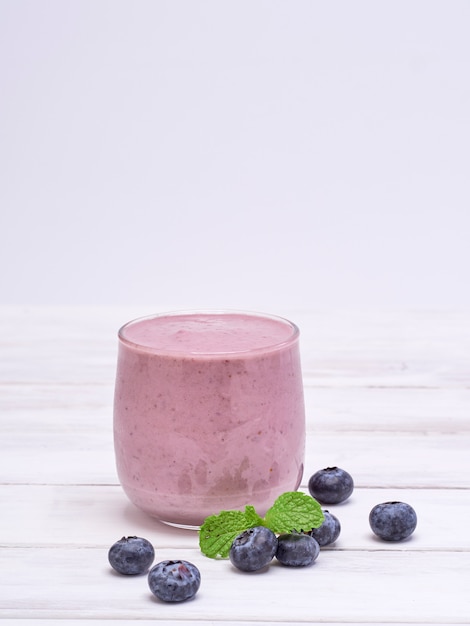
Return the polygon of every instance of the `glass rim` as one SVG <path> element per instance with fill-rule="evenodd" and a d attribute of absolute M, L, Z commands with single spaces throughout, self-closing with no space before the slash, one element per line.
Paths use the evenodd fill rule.
<path fill-rule="evenodd" d="M 288 347 L 297 342 L 300 334 L 299 328 L 295 323 L 284 317 L 278 315 L 254 311 L 231 309 L 186 309 L 182 310 L 175 310 L 152 314 L 132 319 L 122 325 L 118 331 L 118 339 L 123 344 L 141 351 L 162 356 L 175 356 L 206 359 L 231 358 L 270 353 L 278 351 Z M 231 315 L 238 315 L 251 318 L 271 320 L 283 324 L 291 329 L 291 335 L 285 339 L 261 347 L 239 350 L 226 350 L 218 352 L 212 351 L 198 351 L 161 349 L 133 341 L 125 337 L 125 331 L 132 325 L 151 320 L 172 317 L 185 317 L 198 315 L 216 316 Z"/>

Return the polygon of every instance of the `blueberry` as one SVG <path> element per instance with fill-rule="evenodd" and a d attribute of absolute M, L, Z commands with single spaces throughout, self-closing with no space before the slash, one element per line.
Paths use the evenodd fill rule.
<path fill-rule="evenodd" d="M 337 504 L 343 502 L 352 494 L 354 487 L 353 479 L 349 473 L 342 469 L 337 467 L 329 467 L 318 471 L 309 478 L 308 488 L 311 496 L 321 503 L 328 504 Z"/>
<path fill-rule="evenodd" d="M 297 533 L 291 533 L 287 534 L 283 534 L 278 537 L 278 545 L 276 553 L 276 558 L 284 565 L 294 567 L 299 567 L 311 565 L 318 556 L 320 549 L 318 542 L 314 538 L 307 534 Z"/>
<path fill-rule="evenodd" d="M 121 574 L 130 575 L 137 575 L 145 573 L 153 562 L 155 554 L 152 544 L 146 539 L 133 536 L 128 537 L 124 537 L 113 544 L 109 550 L 108 555 L 109 562 L 113 569 Z"/>
<path fill-rule="evenodd" d="M 334 543 L 340 535 L 341 529 L 340 523 L 337 517 L 332 514 L 327 510 L 323 510 L 324 520 L 320 526 L 309 531 L 308 534 L 317 540 L 318 544 L 322 547 Z"/>
<path fill-rule="evenodd" d="M 373 507 L 370 513 L 369 518 L 370 527 L 375 534 L 382 539 L 388 541 L 400 541 L 410 536 L 415 530 L 417 523 L 417 517 L 416 513 L 412 507 L 405 503 L 397 501 L 392 501 L 379 504 Z"/>
<path fill-rule="evenodd" d="M 184 560 L 165 560 L 155 565 L 148 573 L 148 584 L 151 591 L 158 599 L 167 602 L 179 602 L 187 600 L 193 597 L 197 592 L 200 586 L 201 578 L 199 569 L 193 564 Z"/>
<path fill-rule="evenodd" d="M 239 569 L 245 571 L 256 571 L 261 569 L 270 563 L 276 553 L 278 540 L 275 534 L 268 528 L 262 526 L 258 526 L 244 531 L 234 539 L 230 550 L 229 557 L 233 565 Z"/>

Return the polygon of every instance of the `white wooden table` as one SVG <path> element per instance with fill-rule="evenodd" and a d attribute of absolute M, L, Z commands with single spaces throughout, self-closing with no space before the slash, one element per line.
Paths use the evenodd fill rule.
<path fill-rule="evenodd" d="M 168 528 L 143 515 L 128 502 L 116 479 L 112 437 L 112 406 L 118 327 L 128 319 L 165 309 L 40 309 L 15 307 L 0 309 L 0 406 L 1 426 L 0 471 L 0 618 L 17 626 L 38 624 L 131 623 L 170 622 L 178 626 L 200 623 L 245 624 L 282 623 L 418 623 L 423 624 L 470 623 L 470 315 L 462 313 L 371 313 L 271 311 L 289 317 L 300 326 L 308 426 L 306 469 L 302 489 L 313 472 L 329 465 L 340 465 L 354 476 L 356 488 L 348 503 L 329 508 L 341 521 L 342 533 L 335 547 L 323 550 L 312 568 L 293 570 L 275 564 L 262 574 L 248 575 L 235 571 L 229 562 L 209 560 L 199 552 L 196 532 Z M 112 573 L 106 555 L 111 544 L 124 535 L 144 535 L 156 546 L 156 559 L 186 558 L 201 569 L 202 585 L 194 601 L 172 605 L 153 600 L 144 577 L 124 578 Z M 411 540 L 388 545 L 372 537 L 367 515 L 374 504 L 391 499 L 405 500 L 417 510 L 418 526 Z"/>

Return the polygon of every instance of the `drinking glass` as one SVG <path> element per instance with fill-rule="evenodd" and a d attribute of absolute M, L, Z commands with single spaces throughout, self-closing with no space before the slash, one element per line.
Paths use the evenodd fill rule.
<path fill-rule="evenodd" d="M 261 516 L 281 493 L 298 489 L 303 473 L 305 438 L 305 416 L 299 345 L 299 330 L 295 324 L 280 317 L 257 313 L 230 311 L 185 311 L 160 314 L 131 321 L 120 328 L 114 407 L 114 441 L 118 476 L 123 489 L 133 504 L 160 521 L 177 526 L 198 527 L 206 517 L 224 510 L 243 510 L 250 503 Z"/>

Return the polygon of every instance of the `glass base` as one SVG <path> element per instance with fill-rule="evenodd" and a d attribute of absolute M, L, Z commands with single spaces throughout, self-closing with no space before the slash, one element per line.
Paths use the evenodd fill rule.
<path fill-rule="evenodd" d="M 175 523 L 163 520 L 160 519 L 159 521 L 164 524 L 175 528 L 189 530 L 198 531 L 200 530 L 200 526 L 196 525 L 182 524 Z"/>

